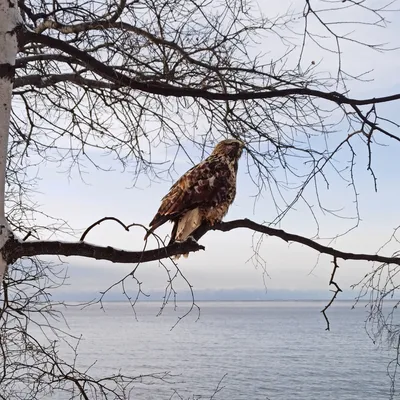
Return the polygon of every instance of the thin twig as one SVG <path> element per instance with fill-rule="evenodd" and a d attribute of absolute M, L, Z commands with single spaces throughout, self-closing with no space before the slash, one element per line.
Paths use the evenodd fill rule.
<path fill-rule="evenodd" d="M 330 329 L 330 323 L 328 318 L 326 312 L 328 309 L 332 304 L 340 291 L 341 293 L 342 291 L 338 285 L 334 280 L 335 275 L 336 271 L 339 267 L 337 263 L 337 258 L 335 255 L 334 258 L 333 262 L 334 266 L 329 283 L 329 285 L 333 285 L 336 289 L 333 291 L 333 295 L 330 301 L 329 302 L 322 311 L 321 311 L 326 321 L 327 325 L 326 330 L 329 331 Z"/>
<path fill-rule="evenodd" d="M 115 217 L 105 217 L 103 218 L 102 218 L 91 225 L 85 230 L 80 239 L 81 242 L 84 241 L 84 240 L 86 236 L 95 226 L 99 225 L 103 222 L 107 220 L 112 220 L 118 223 L 127 231 L 129 231 L 129 227 L 127 226 L 121 221 Z"/>

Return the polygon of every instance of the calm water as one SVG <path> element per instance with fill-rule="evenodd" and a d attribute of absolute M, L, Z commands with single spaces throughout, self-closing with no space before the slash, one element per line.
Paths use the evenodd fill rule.
<path fill-rule="evenodd" d="M 136 309 L 138 320 L 134 319 L 130 305 L 121 303 L 107 303 L 103 312 L 96 306 L 83 310 L 75 308 L 64 312 L 73 333 L 84 335 L 79 348 L 78 364 L 89 365 L 97 360 L 92 373 L 105 373 L 109 375 L 120 370 L 127 374 L 136 375 L 152 372 L 168 371 L 174 376 L 169 383 L 146 386 L 138 385 L 131 394 L 131 399 L 179 399 L 175 389 L 183 399 L 209 399 L 222 377 L 222 389 L 213 399 L 289 400 L 332 399 L 389 399 L 390 381 L 386 372 L 388 355 L 374 346 L 364 331 L 365 309 L 362 305 L 351 311 L 351 303 L 337 302 L 330 310 L 331 332 L 325 331 L 325 323 L 320 312 L 325 303 L 319 302 L 211 302 L 201 304 L 201 318 L 196 322 L 197 315 L 195 311 L 183 320 L 171 331 L 177 319 L 187 309 L 187 304 L 179 304 L 176 312 L 171 305 L 161 316 L 156 317 L 160 305 L 153 303 L 140 303 Z"/>

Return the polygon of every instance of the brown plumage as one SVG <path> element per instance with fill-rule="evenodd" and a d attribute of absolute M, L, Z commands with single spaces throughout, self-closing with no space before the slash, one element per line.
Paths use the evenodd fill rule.
<path fill-rule="evenodd" d="M 243 149 L 243 143 L 237 140 L 229 139 L 219 142 L 210 156 L 184 174 L 171 188 L 168 194 L 162 199 L 162 203 L 156 215 L 150 223 L 150 228 L 146 235 L 145 240 L 156 229 L 167 221 L 171 221 L 174 223 L 169 244 L 179 241 L 184 241 L 198 228 L 204 223 L 212 225 L 221 221 L 226 214 L 235 197 L 236 191 L 236 177 L 239 159 Z"/>

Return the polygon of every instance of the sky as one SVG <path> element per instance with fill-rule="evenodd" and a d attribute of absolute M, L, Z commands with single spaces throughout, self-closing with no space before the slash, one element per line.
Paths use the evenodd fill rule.
<path fill-rule="evenodd" d="M 189 259 L 180 259 L 178 266 L 195 291 L 241 290 L 256 291 L 266 300 L 274 298 L 270 294 L 279 291 L 314 294 L 329 293 L 329 280 L 332 269 L 331 258 L 323 255 L 319 257 L 316 252 L 298 244 L 288 244 L 277 238 L 265 237 L 259 253 L 265 260 L 265 269 L 252 263 L 252 231 L 235 230 L 228 233 L 210 232 L 200 241 L 207 250 L 190 254 Z M 127 224 L 134 222 L 147 225 L 157 211 L 162 197 L 168 192 L 171 182 L 159 182 L 132 188 L 132 175 L 108 159 L 107 161 L 116 171 L 104 172 L 88 167 L 84 183 L 76 173 L 71 179 L 59 169 L 46 165 L 39 169 L 40 183 L 35 199 L 47 213 L 64 219 L 77 230 L 82 230 L 103 216 L 115 216 Z M 358 187 L 361 221 L 358 228 L 346 235 L 335 240 L 331 245 L 341 250 L 355 252 L 376 252 L 389 237 L 400 221 L 398 202 L 400 191 L 397 181 L 399 168 L 398 145 L 392 142 L 389 146 L 375 149 L 374 162 L 379 191 L 375 193 L 371 176 L 366 170 L 365 155 L 361 150 L 357 168 L 359 172 Z M 400 63 L 400 51 L 383 54 L 360 48 L 356 53 L 350 46 L 344 52 L 344 60 L 350 70 L 374 70 L 370 73 L 374 80 L 364 85 L 358 84 L 351 87 L 354 97 L 366 97 L 391 94 L 400 90 L 398 74 Z M 103 291 L 130 272 L 133 266 L 73 257 L 63 259 L 69 263 L 69 285 L 61 289 L 59 293 L 74 294 L 78 298 Z M 248 218 L 258 222 L 268 221 L 273 212 L 270 199 L 261 197 L 256 204 L 253 196 L 257 191 L 246 172 L 243 158 L 239 165 L 236 199 L 225 219 Z M 142 228 L 133 229 L 128 233 L 112 222 L 106 222 L 88 234 L 87 241 L 95 244 L 139 251 L 144 245 Z M 347 262 L 340 260 L 337 281 L 348 296 L 356 295 L 356 291 L 351 292 L 350 287 L 371 270 L 372 264 L 361 262 Z M 160 292 L 165 286 L 168 278 L 164 269 L 155 262 L 141 265 L 137 273 L 145 292 Z M 288 214 L 279 227 L 293 233 L 310 237 L 315 234 L 315 224 L 309 213 L 300 207 Z M 326 201 L 352 209 L 354 205 L 347 188 L 333 180 L 332 188 L 324 193 Z M 351 227 L 352 221 L 320 215 L 323 237 L 330 237 Z M 374 38 L 395 44 L 399 33 L 400 16 L 393 14 L 390 19 L 397 23 L 374 33 Z M 325 52 L 323 58 L 311 44 L 304 57 L 321 62 L 321 69 L 332 69 L 333 61 Z M 260 43 L 261 48 L 273 54 L 281 51 L 274 42 L 266 40 Z M 398 103 L 380 107 L 389 116 L 398 114 Z M 181 159 L 178 164 L 176 178 L 191 166 L 187 160 Z M 182 279 L 177 279 L 176 284 L 179 293 L 187 291 L 187 283 Z M 189 154 L 199 162 L 201 156 L 196 148 L 187 148 Z M 171 226 L 167 224 L 157 231 L 161 236 L 169 234 Z M 129 279 L 128 290 L 135 294 L 135 282 Z M 383 251 L 389 256 L 397 248 L 390 246 Z M 155 248 L 155 242 L 150 238 L 148 248 Z M 280 2 L 279 7 L 287 7 L 290 3 Z M 122 288 L 118 286 L 115 290 L 119 294 Z M 360 26 L 360 35 L 366 29 Z M 324 240 L 320 243 L 328 244 L 330 240 Z M 272 13 L 280 10 L 268 10 Z"/>

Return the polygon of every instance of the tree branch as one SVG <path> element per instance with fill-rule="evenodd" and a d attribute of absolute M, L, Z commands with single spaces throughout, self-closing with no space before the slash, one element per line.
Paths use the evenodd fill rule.
<path fill-rule="evenodd" d="M 38 241 L 20 241 L 11 237 L 6 244 L 3 251 L 4 256 L 8 263 L 11 263 L 22 257 L 45 255 L 76 256 L 107 260 L 112 262 L 121 263 L 140 263 L 164 259 L 173 256 L 193 252 L 200 250 L 205 250 L 205 247 L 190 239 L 181 243 L 175 243 L 172 245 L 151 250 L 137 251 L 129 251 L 116 249 L 110 246 L 106 247 L 99 246 L 84 242 Z M 302 244 L 317 251 L 322 254 L 326 254 L 346 260 L 362 260 L 366 261 L 400 265 L 400 257 L 388 257 L 375 254 L 350 253 L 341 251 L 327 246 L 322 245 L 308 238 L 263 225 L 247 219 L 240 219 L 227 222 L 222 222 L 211 227 L 207 226 L 202 226 L 195 232 L 194 237 L 197 240 L 210 230 L 215 230 L 225 232 L 240 228 L 245 228 L 271 236 L 278 237 L 287 242 L 294 242 Z"/>
<path fill-rule="evenodd" d="M 215 225 L 212 227 L 202 227 L 196 232 L 195 239 L 197 240 L 209 230 L 214 230 L 226 232 L 239 228 L 245 228 L 271 236 L 278 237 L 287 242 L 294 242 L 302 244 L 317 251 L 322 254 L 326 254 L 346 260 L 360 260 L 383 263 L 390 263 L 400 265 L 400 257 L 388 257 L 375 254 L 368 254 L 344 252 L 331 247 L 320 244 L 310 239 L 296 234 L 288 233 L 283 230 L 272 228 L 255 222 L 248 219 L 240 219 L 227 222 L 223 222 Z"/>
<path fill-rule="evenodd" d="M 353 99 L 337 92 L 325 92 L 306 88 L 292 88 L 277 90 L 255 91 L 240 91 L 235 93 L 223 92 L 213 92 L 206 90 L 187 87 L 179 87 L 169 84 L 158 82 L 144 82 L 137 80 L 117 71 L 112 67 L 101 62 L 86 52 L 76 48 L 64 41 L 48 36 L 26 30 L 20 33 L 19 40 L 20 45 L 28 43 L 40 43 L 51 48 L 60 50 L 81 61 L 95 73 L 115 83 L 148 93 L 165 96 L 203 98 L 203 99 L 229 101 L 263 99 L 267 99 L 297 95 L 310 96 L 325 99 L 333 102 L 339 105 L 345 104 L 356 105 L 364 105 L 388 102 L 400 99 L 400 93 L 385 97 L 365 99 Z"/>
<path fill-rule="evenodd" d="M 39 54 L 21 57 L 17 58 L 15 64 L 16 69 L 22 68 L 26 68 L 26 66 L 30 63 L 38 61 L 52 61 L 61 62 L 69 64 L 81 64 L 80 61 L 70 57 L 65 56 L 61 54 L 55 54 L 52 53 L 48 54 Z"/>
<path fill-rule="evenodd" d="M 327 315 L 326 312 L 331 306 L 339 293 L 343 291 L 341 289 L 338 285 L 334 280 L 336 271 L 339 267 L 336 256 L 334 256 L 334 258 L 333 262 L 334 266 L 329 283 L 329 285 L 331 285 L 335 286 L 335 290 L 333 290 L 333 294 L 332 297 L 327 305 L 323 308 L 322 313 L 325 319 L 327 325 L 325 330 L 329 331 L 330 329 L 330 323 Z"/>
<path fill-rule="evenodd" d="M 23 242 L 10 237 L 3 249 L 3 254 L 9 265 L 22 257 L 29 257 L 43 255 L 78 256 L 91 258 L 99 260 L 107 260 L 116 263 L 140 263 L 164 259 L 172 256 L 206 249 L 203 246 L 191 240 L 152 250 L 138 251 L 132 251 L 120 250 L 109 246 L 105 247 L 95 245 L 85 242 L 38 241 L 27 241 Z"/>
<path fill-rule="evenodd" d="M 110 82 L 85 78 L 77 73 L 67 73 L 63 74 L 59 74 L 45 75 L 38 74 L 32 75 L 28 75 L 16 78 L 13 85 L 13 90 L 27 85 L 32 85 L 37 88 L 44 88 L 62 82 L 69 82 L 81 86 L 87 86 L 92 88 L 103 89 L 109 89 L 111 90 L 120 88 L 121 86 L 115 83 Z"/>

